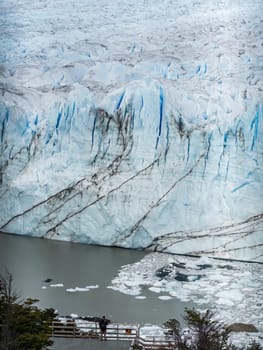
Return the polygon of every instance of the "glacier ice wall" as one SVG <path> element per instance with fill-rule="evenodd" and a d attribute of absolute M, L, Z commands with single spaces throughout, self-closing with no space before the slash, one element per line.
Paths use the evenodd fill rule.
<path fill-rule="evenodd" d="M 106 0 L 76 2 L 70 1 L 36 1 L 33 5 L 27 0 L 13 2 L 5 0 L 1 2 L 4 33 L 1 45 L 0 87 L 2 92 L 0 103 L 1 147 L 0 231 L 85 243 L 149 249 L 174 253 L 203 254 L 232 258 L 262 261 L 263 225 L 263 86 L 262 82 L 263 46 L 263 6 L 261 1 L 193 1 L 117 1 L 110 5 Z"/>

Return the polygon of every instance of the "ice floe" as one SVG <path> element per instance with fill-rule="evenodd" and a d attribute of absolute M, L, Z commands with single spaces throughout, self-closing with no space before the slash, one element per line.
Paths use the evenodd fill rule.
<path fill-rule="evenodd" d="M 161 300 L 168 300 L 172 299 L 172 297 L 167 295 L 162 295 L 164 296 L 159 296 L 157 297 Z"/>
<path fill-rule="evenodd" d="M 226 324 L 231 324 L 236 322 L 251 323 L 255 325 L 259 331 L 257 334 L 241 333 L 233 334 L 231 338 L 235 344 L 243 345 L 248 344 L 251 339 L 256 339 L 263 344 L 263 319 L 262 315 L 263 297 L 262 279 L 263 265 L 258 263 L 249 263 L 233 261 L 226 261 L 204 257 L 198 258 L 172 255 L 160 253 L 152 253 L 147 255 L 141 260 L 133 264 L 123 266 L 116 277 L 112 281 L 110 288 L 125 294 L 132 294 L 131 290 L 136 291 L 136 299 L 139 299 L 144 288 L 147 287 L 150 292 L 155 293 L 157 298 L 165 301 L 171 298 L 176 298 L 186 302 L 188 301 L 194 304 L 197 310 L 202 311 L 209 309 L 214 312 L 217 318 L 221 320 Z M 178 273 L 188 278 L 177 279 Z M 200 276 L 200 278 L 191 278 L 191 276 Z M 148 328 L 143 328 L 146 333 Z M 165 295 L 158 295 L 162 292 Z"/>
<path fill-rule="evenodd" d="M 60 283 L 56 284 L 51 284 L 50 287 L 59 288 L 60 288 L 64 287 L 64 284 L 63 283 Z"/>
<path fill-rule="evenodd" d="M 67 293 L 68 292 L 72 293 L 79 292 L 89 292 L 91 290 L 99 288 L 99 285 L 88 285 L 84 287 L 79 287 L 77 286 L 73 288 L 74 287 L 67 288 L 65 289 Z M 51 284 L 49 287 L 54 288 L 63 288 L 64 286 L 64 284 L 63 283 L 60 283 L 56 284 Z M 49 286 L 43 286 L 40 288 L 45 290 L 49 288 L 47 287 Z"/>
<path fill-rule="evenodd" d="M 69 292 L 73 293 L 76 292 L 87 292 L 93 289 L 96 289 L 100 287 L 97 285 L 92 285 L 90 286 L 82 287 L 78 287 L 78 286 L 74 288 L 67 288 L 66 291 Z"/>

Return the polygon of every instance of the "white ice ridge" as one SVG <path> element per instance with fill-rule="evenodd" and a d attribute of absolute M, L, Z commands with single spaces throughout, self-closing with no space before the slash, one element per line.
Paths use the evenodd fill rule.
<path fill-rule="evenodd" d="M 105 0 L 74 1 L 70 0 L 56 1 L 2 0 L 0 13 L 1 29 L 0 78 L 0 155 L 0 231 L 76 242 L 148 249 L 166 252 L 196 254 L 262 261 L 263 227 L 263 131 L 262 36 L 263 4 L 261 0 L 220 0 L 184 1 L 120 0 L 110 3 Z"/>

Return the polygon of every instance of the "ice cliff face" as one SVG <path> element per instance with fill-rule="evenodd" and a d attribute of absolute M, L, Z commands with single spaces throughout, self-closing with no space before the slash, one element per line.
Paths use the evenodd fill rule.
<path fill-rule="evenodd" d="M 116 1 L 110 4 L 105 0 L 75 2 L 70 0 L 64 1 L 9 1 L 5 0 L 0 3 L 3 34 L 1 41 L 1 92 L 0 114 L 1 130 L 1 154 L 0 231 L 87 243 L 151 249 L 168 252 L 209 255 L 262 261 L 263 205 L 263 100 L 262 96 L 263 32 L 263 1 L 161 1 Z"/>

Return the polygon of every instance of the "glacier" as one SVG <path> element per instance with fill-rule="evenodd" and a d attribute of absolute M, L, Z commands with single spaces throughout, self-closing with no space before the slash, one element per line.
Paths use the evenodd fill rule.
<path fill-rule="evenodd" d="M 71 0 L 57 1 L 1 0 L 0 101 L 1 145 L 0 231 L 10 233 L 83 243 L 141 249 L 180 254 L 202 255 L 263 262 L 263 74 L 263 4 L 261 0 L 250 1 L 210 0 L 194 1 L 118 0 L 110 4 L 105 0 L 87 0 L 77 3 Z"/>

